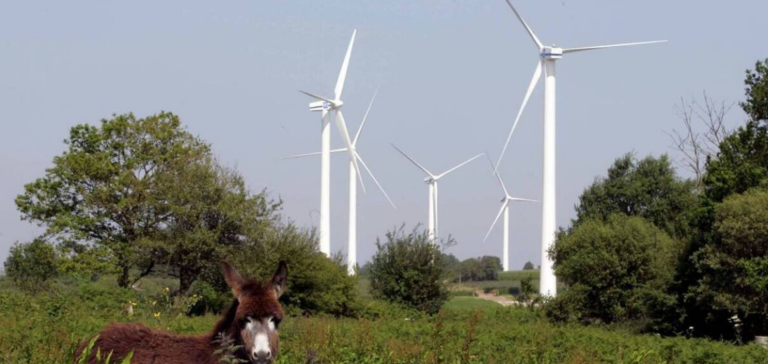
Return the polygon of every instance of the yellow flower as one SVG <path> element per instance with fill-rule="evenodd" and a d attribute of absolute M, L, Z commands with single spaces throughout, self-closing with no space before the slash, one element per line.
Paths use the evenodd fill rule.
<path fill-rule="evenodd" d="M 157 312 L 152 315 L 156 318 L 159 318 L 161 314 L 160 312 Z"/>
<path fill-rule="evenodd" d="M 156 300 L 153 300 L 151 304 L 153 305 L 151 306 L 155 306 L 157 302 Z"/>
<path fill-rule="evenodd" d="M 129 300 L 129 304 L 132 306 L 136 306 L 137 304 L 137 303 L 131 300 L 130 302 Z"/>
<path fill-rule="evenodd" d="M 165 287 L 163 290 L 163 292 L 168 293 L 170 291 L 169 287 Z"/>

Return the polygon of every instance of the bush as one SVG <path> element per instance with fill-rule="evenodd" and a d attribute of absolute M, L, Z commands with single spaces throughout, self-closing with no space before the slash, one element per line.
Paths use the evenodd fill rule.
<path fill-rule="evenodd" d="M 431 314 L 436 313 L 448 298 L 447 288 L 443 282 L 446 277 L 445 265 L 442 261 L 443 256 L 438 248 L 429 238 L 427 232 L 414 230 L 406 235 L 403 227 L 391 231 L 386 234 L 386 243 L 376 241 L 377 251 L 372 259 L 371 274 L 371 292 L 375 298 L 382 299 L 393 303 L 406 305 Z"/>
<path fill-rule="evenodd" d="M 289 307 L 288 312 L 311 314 L 325 313 L 337 316 L 352 316 L 359 307 L 356 288 L 357 280 L 356 276 L 349 276 L 342 256 L 338 255 L 329 258 L 319 251 L 315 231 L 301 229 L 290 223 L 277 225 L 244 246 L 241 250 L 237 250 L 231 260 L 245 276 L 264 279 L 269 278 L 280 260 L 284 260 L 289 266 L 289 277 L 286 291 L 279 300 Z M 222 291 L 229 291 L 219 270 L 210 273 L 207 279 Z"/>
<path fill-rule="evenodd" d="M 59 258 L 56 251 L 53 246 L 40 239 L 35 239 L 33 242 L 21 244 L 17 242 L 10 250 L 9 255 L 4 264 L 5 274 L 9 278 L 20 288 L 33 292 L 37 292 L 47 287 L 49 280 L 57 275 L 59 263 Z"/>
<path fill-rule="evenodd" d="M 674 305 L 674 300 L 667 293 L 673 280 L 675 265 L 680 249 L 680 244 L 671 238 L 663 231 L 641 218 L 616 214 L 610 216 L 606 222 L 595 220 L 586 221 L 568 233 L 561 233 L 550 253 L 554 260 L 556 274 L 570 289 L 555 299 L 555 307 L 569 307 L 561 316 L 591 320 L 599 320 L 607 323 L 641 319 L 656 320 L 656 324 L 675 324 L 667 321 L 669 311 L 674 309 L 664 304 Z M 672 328 L 657 327 L 660 330 Z"/>

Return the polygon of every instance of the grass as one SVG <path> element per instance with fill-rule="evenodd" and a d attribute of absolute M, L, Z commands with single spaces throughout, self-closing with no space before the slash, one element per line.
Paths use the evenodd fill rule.
<path fill-rule="evenodd" d="M 768 363 L 768 350 L 754 345 L 740 346 L 698 339 L 662 338 L 651 335 L 634 335 L 620 329 L 550 324 L 532 309 L 507 307 L 470 297 L 454 297 L 444 307 L 443 311 L 434 317 L 394 308 L 376 319 L 288 316 L 281 326 L 281 352 L 277 363 L 306 363 L 308 355 L 323 363 L 581 363 Z M 104 282 L 85 282 L 59 287 L 54 290 L 33 297 L 13 289 L 3 289 L 0 295 L 0 364 L 36 363 L 72 363 L 72 351 L 79 343 L 92 337 L 108 322 L 142 322 L 154 328 L 185 334 L 207 333 L 219 317 L 215 315 L 188 317 L 161 301 L 152 303 L 155 298 L 162 298 L 162 280 L 148 285 L 142 295 L 130 290 L 119 290 Z M 123 309 L 130 300 L 137 304 L 131 317 Z"/>

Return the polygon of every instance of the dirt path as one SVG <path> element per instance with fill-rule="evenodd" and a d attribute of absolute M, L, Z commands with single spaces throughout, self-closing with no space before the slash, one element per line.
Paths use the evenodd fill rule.
<path fill-rule="evenodd" d="M 496 296 L 492 294 L 485 294 L 481 289 L 476 292 L 478 298 L 498 303 L 505 307 L 510 306 L 516 306 L 520 304 L 519 302 L 511 300 L 505 297 L 501 296 Z"/>

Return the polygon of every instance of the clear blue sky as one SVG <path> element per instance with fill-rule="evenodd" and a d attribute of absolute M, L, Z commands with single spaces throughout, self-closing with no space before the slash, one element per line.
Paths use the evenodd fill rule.
<path fill-rule="evenodd" d="M 319 159 L 277 161 L 280 156 L 319 150 L 319 116 L 307 110 L 308 99 L 298 89 L 330 95 L 352 30 L 359 29 L 345 92 L 345 115 L 351 129 L 356 130 L 373 91 L 382 86 L 358 148 L 398 206 L 394 211 L 368 179 L 369 194 L 359 196 L 359 260 L 366 261 L 373 252 L 373 241 L 394 226 L 424 222 L 427 216 L 427 188 L 419 171 L 388 146 L 394 142 L 428 168 L 440 171 L 484 150 L 497 158 L 538 59 L 534 47 L 503 0 L 368 0 L 262 1 L 147 1 L 115 2 L 7 1 L 0 3 L 0 261 L 14 241 L 31 239 L 40 229 L 20 220 L 13 201 L 64 149 L 62 142 L 71 126 L 131 111 L 141 116 L 165 110 L 177 113 L 192 132 L 211 142 L 222 162 L 238 168 L 254 192 L 265 188 L 285 201 L 284 214 L 305 227 L 318 223 Z M 573 54 L 560 62 L 558 70 L 558 224 L 567 225 L 579 194 L 619 156 L 633 150 L 639 155 L 670 153 L 665 132 L 680 124 L 672 108 L 679 98 L 699 95 L 704 89 L 716 100 L 741 101 L 744 70 L 768 55 L 768 44 L 759 30 L 768 11 L 768 2 L 755 0 L 713 1 L 518 0 L 514 2 L 544 43 L 568 47 L 669 38 L 668 44 Z M 453 234 L 459 244 L 450 251 L 462 258 L 487 254 L 501 255 L 501 233 L 498 227 L 486 244 L 481 241 L 498 209 L 501 194 L 486 160 L 477 161 L 445 178 L 440 185 L 441 236 Z M 540 84 L 516 133 L 501 170 L 513 195 L 541 198 L 542 116 L 542 89 Z M 511 266 L 539 260 L 541 207 L 522 204 L 511 209 Z M 332 160 L 332 250 L 346 250 L 347 168 L 344 156 Z M 728 117 L 732 124 L 742 123 L 744 115 L 736 108 Z M 334 127 L 332 145 L 342 145 Z"/>

